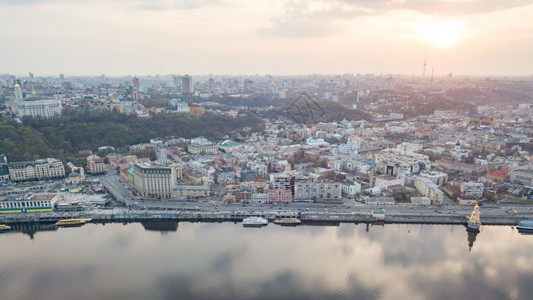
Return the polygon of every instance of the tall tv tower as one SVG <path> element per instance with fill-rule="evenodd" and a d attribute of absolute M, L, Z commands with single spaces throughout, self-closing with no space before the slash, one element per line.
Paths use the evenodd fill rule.
<path fill-rule="evenodd" d="M 425 77 L 426 67 L 427 51 L 425 54 L 423 68 L 423 77 Z"/>

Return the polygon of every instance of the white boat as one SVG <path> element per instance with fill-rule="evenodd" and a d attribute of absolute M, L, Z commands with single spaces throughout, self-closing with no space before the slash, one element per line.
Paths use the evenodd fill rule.
<path fill-rule="evenodd" d="M 264 218 L 258 217 L 247 217 L 249 218 L 245 218 L 242 223 L 244 227 L 260 227 L 268 225 L 268 220 Z"/>
<path fill-rule="evenodd" d="M 522 220 L 519 225 L 516 226 L 517 230 L 521 233 L 526 233 L 533 234 L 533 220 Z"/>

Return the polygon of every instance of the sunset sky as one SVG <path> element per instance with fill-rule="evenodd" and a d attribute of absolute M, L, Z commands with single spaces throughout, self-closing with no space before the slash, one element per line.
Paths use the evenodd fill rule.
<path fill-rule="evenodd" d="M 0 0 L 0 73 L 24 75 L 32 71 L 36 76 L 64 74 L 68 75 L 90 75 L 211 74 L 270 74 L 277 75 L 363 73 L 421 75 L 426 52 L 428 73 L 433 67 L 436 75 L 452 73 L 459 75 L 533 75 L 533 3 L 527 0 L 487 1 L 473 0 L 332 0 L 318 1 L 180 0 Z"/>

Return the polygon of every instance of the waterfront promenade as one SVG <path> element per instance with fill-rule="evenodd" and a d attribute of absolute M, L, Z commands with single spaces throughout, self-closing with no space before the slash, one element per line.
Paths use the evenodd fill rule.
<path fill-rule="evenodd" d="M 189 202 L 187 206 L 181 209 L 134 209 L 130 210 L 124 208 L 100 209 L 78 212 L 62 212 L 14 214 L 0 215 L 0 223 L 12 224 L 17 223 L 42 222 L 55 222 L 60 219 L 86 217 L 92 218 L 94 222 L 133 222 L 149 220 L 169 220 L 193 222 L 239 222 L 249 216 L 262 216 L 272 221 L 278 218 L 297 217 L 305 224 L 338 223 L 344 222 L 353 223 L 408 223 L 431 224 L 466 224 L 469 211 L 463 210 L 448 214 L 441 212 L 447 210 L 436 210 L 432 211 L 415 209 L 407 211 L 391 207 L 387 209 L 384 220 L 380 220 L 372 216 L 373 208 L 355 209 L 346 208 L 339 211 L 319 211 L 315 206 L 312 212 L 308 207 L 304 209 L 295 207 L 305 207 L 297 205 L 280 208 L 252 209 L 257 207 L 249 206 L 225 205 L 217 206 L 217 210 L 204 208 Z M 487 225 L 515 225 L 525 219 L 533 219 L 533 213 L 529 210 L 511 211 L 499 209 L 493 212 L 486 211 L 486 215 L 482 213 L 482 224 Z"/>

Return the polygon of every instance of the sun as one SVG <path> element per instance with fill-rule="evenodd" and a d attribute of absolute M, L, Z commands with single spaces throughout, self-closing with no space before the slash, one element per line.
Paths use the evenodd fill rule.
<path fill-rule="evenodd" d="M 455 45 L 468 36 L 467 30 L 462 22 L 454 20 L 446 20 L 442 21 L 436 22 L 427 27 L 424 31 L 424 39 L 435 46 L 441 48 L 446 48 L 451 47 Z"/>

